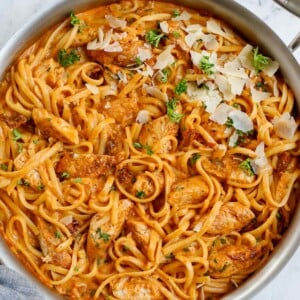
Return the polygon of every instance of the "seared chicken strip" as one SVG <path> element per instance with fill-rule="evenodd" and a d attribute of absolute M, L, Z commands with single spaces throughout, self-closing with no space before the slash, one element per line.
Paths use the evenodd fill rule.
<path fill-rule="evenodd" d="M 42 108 L 34 108 L 32 112 L 32 117 L 38 129 L 40 130 L 41 134 L 47 138 L 52 137 L 64 143 L 74 145 L 79 143 L 79 139 L 78 132 L 75 128 L 63 119 L 56 116 L 50 113 L 46 110 Z"/>

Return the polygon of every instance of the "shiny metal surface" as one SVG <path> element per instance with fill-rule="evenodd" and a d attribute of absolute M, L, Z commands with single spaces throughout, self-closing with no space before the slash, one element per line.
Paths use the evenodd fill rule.
<path fill-rule="evenodd" d="M 259 46 L 262 51 L 280 63 L 280 69 L 283 76 L 295 93 L 297 100 L 298 109 L 300 112 L 300 66 L 288 49 L 275 33 L 254 15 L 243 7 L 231 0 L 178 0 L 173 2 L 195 8 L 206 9 L 229 24 L 248 41 L 253 44 Z M 10 39 L 0 52 L 0 75 L 4 73 L 14 60 L 29 44 L 35 40 L 47 29 L 67 16 L 71 10 L 78 12 L 88 8 L 106 3 L 110 3 L 114 1 L 96 0 L 62 0 L 55 4 L 45 7 L 43 11 L 37 14 L 20 30 Z M 267 264 L 260 271 L 255 274 L 236 290 L 224 297 L 225 300 L 241 300 L 250 299 L 279 273 L 300 244 L 300 201 L 291 224 L 282 241 L 277 247 Z M 0 256 L 10 267 L 15 268 L 24 273 L 29 274 L 16 260 L 9 252 L 1 239 L 0 244 Z M 45 292 L 45 299 L 57 299 L 59 297 L 37 283 L 37 286 Z"/>
<path fill-rule="evenodd" d="M 300 17 L 300 0 L 273 0 L 283 7 L 288 10 L 292 13 L 299 17 Z"/>

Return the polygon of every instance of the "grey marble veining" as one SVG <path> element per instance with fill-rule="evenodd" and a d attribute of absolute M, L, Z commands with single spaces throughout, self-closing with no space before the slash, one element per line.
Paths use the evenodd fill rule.
<path fill-rule="evenodd" d="M 273 29 L 286 45 L 293 39 L 300 30 L 300 19 L 288 12 L 283 10 L 281 7 L 270 0 L 235 0 L 253 12 Z M 27 21 L 29 17 L 37 11 L 42 9 L 46 6 L 58 0 L 0 0 L 0 48 L 4 45 L 7 40 Z M 252 300 L 296 300 L 300 299 L 299 293 L 300 277 L 300 248 L 298 250 L 287 265 L 269 285 Z M 300 62 L 300 48 L 294 53 L 298 62 Z"/>

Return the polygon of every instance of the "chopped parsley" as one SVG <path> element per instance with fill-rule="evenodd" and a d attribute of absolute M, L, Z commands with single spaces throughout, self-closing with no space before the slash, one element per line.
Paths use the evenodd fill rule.
<path fill-rule="evenodd" d="M 196 162 L 201 156 L 199 153 L 195 153 L 190 157 L 189 161 L 191 165 L 194 165 Z"/>
<path fill-rule="evenodd" d="M 166 257 L 164 258 L 171 259 L 175 258 L 175 256 L 172 252 L 170 253 L 164 256 Z"/>
<path fill-rule="evenodd" d="M 260 81 L 261 82 L 257 82 L 255 85 L 256 88 L 260 89 L 265 92 L 267 91 L 267 90 L 266 86 L 264 82 Z"/>
<path fill-rule="evenodd" d="M 18 185 L 27 186 L 25 187 L 30 187 L 30 184 L 27 180 L 23 179 L 19 179 L 17 182 Z"/>
<path fill-rule="evenodd" d="M 174 9 L 172 12 L 172 16 L 174 17 L 178 17 L 181 13 L 180 13 L 179 9 Z"/>
<path fill-rule="evenodd" d="M 232 128 L 233 126 L 233 122 L 232 118 L 228 117 L 227 118 L 227 119 L 225 123 L 225 124 L 228 128 Z"/>
<path fill-rule="evenodd" d="M 221 244 L 226 244 L 227 242 L 228 241 L 224 238 L 220 238 Z"/>
<path fill-rule="evenodd" d="M 33 140 L 33 144 L 36 144 L 34 145 L 38 144 L 39 140 L 38 138 Z"/>
<path fill-rule="evenodd" d="M 237 109 L 241 110 L 241 105 L 237 103 L 233 103 L 233 107 Z"/>
<path fill-rule="evenodd" d="M 179 38 L 180 37 L 180 33 L 178 31 L 174 31 L 173 34 L 173 35 L 175 38 Z"/>
<path fill-rule="evenodd" d="M 138 67 L 139 66 L 143 64 L 143 62 L 140 57 L 137 56 L 135 59 L 135 63 Z"/>
<path fill-rule="evenodd" d="M 134 142 L 136 143 L 133 143 L 133 146 L 137 149 L 145 149 L 147 154 L 151 156 L 154 152 L 153 151 L 149 145 L 142 145 L 142 144 L 138 142 Z"/>
<path fill-rule="evenodd" d="M 58 231 L 56 231 L 55 234 L 55 238 L 57 238 L 61 239 L 62 237 L 61 233 Z"/>
<path fill-rule="evenodd" d="M 78 272 L 79 270 L 78 266 L 75 266 L 74 269 L 75 272 Z"/>
<path fill-rule="evenodd" d="M 230 263 L 226 262 L 220 270 L 220 272 L 224 272 L 226 268 L 230 266 Z"/>
<path fill-rule="evenodd" d="M 3 171 L 7 171 L 8 170 L 8 166 L 6 164 L 2 163 L 1 162 L 0 167 Z"/>
<path fill-rule="evenodd" d="M 248 175 L 253 176 L 255 174 L 253 169 L 251 165 L 251 160 L 249 157 L 245 160 L 240 164 L 239 163 L 239 167 L 245 171 Z"/>
<path fill-rule="evenodd" d="M 146 34 L 146 41 L 150 44 L 155 47 L 158 47 L 159 44 L 161 39 L 166 35 L 162 33 L 161 34 L 158 30 L 152 29 L 154 30 L 149 30 Z"/>
<path fill-rule="evenodd" d="M 263 55 L 258 52 L 259 50 L 257 46 L 253 51 L 253 57 L 252 66 L 254 67 L 255 71 L 257 74 L 261 72 L 270 62 L 271 61 L 270 58 Z"/>
<path fill-rule="evenodd" d="M 23 143 L 17 143 L 17 149 L 18 153 L 21 153 L 23 150 Z"/>
<path fill-rule="evenodd" d="M 187 83 L 186 79 L 182 79 L 176 86 L 174 91 L 175 93 L 175 94 L 179 95 L 186 92 L 187 90 Z"/>
<path fill-rule="evenodd" d="M 66 170 L 64 173 L 63 171 L 60 175 L 60 179 L 67 179 L 71 176 L 70 175 Z"/>
<path fill-rule="evenodd" d="M 17 129 L 13 129 L 12 131 L 13 139 L 14 141 L 18 141 L 18 140 L 22 139 L 22 135 Z"/>
<path fill-rule="evenodd" d="M 39 191 L 43 191 L 45 188 L 46 187 L 42 184 L 41 184 L 37 186 L 37 188 Z"/>
<path fill-rule="evenodd" d="M 68 52 L 64 49 L 59 49 L 57 57 L 59 62 L 61 66 L 66 67 L 67 67 L 75 63 L 75 62 L 80 60 L 80 56 L 75 49 L 72 49 L 72 50 Z"/>
<path fill-rule="evenodd" d="M 276 218 L 279 222 L 282 218 L 282 214 L 278 211 L 276 214 Z"/>
<path fill-rule="evenodd" d="M 82 181 L 83 183 L 82 178 L 78 177 L 79 178 L 76 178 L 72 181 L 75 183 L 82 183 Z"/>
<path fill-rule="evenodd" d="M 144 191 L 137 191 L 136 193 L 136 197 L 140 199 L 146 198 L 145 197 L 146 195 Z"/>
<path fill-rule="evenodd" d="M 159 78 L 158 78 L 160 82 L 165 83 L 169 82 L 168 81 L 169 76 L 171 71 L 170 70 L 169 68 L 166 68 L 162 70 L 157 74 L 159 74 Z"/>
<path fill-rule="evenodd" d="M 206 74 L 209 75 L 213 74 L 215 72 L 211 69 L 214 67 L 214 64 L 209 61 L 209 56 L 206 56 L 206 55 L 202 57 L 199 64 L 200 69 Z"/>
<path fill-rule="evenodd" d="M 171 122 L 175 123 L 179 123 L 183 116 L 182 114 L 176 112 L 176 103 L 179 101 L 176 98 L 172 98 L 174 99 L 169 100 L 166 105 L 167 105 L 167 114 Z"/>
<path fill-rule="evenodd" d="M 80 21 L 78 17 L 75 15 L 73 11 L 71 11 L 70 14 L 70 24 L 74 27 L 76 25 L 80 25 Z"/>
<path fill-rule="evenodd" d="M 102 233 L 100 226 L 98 229 L 97 227 L 96 234 L 98 235 L 98 239 L 103 239 L 106 244 L 108 242 L 110 238 L 110 234 L 103 232 Z"/>

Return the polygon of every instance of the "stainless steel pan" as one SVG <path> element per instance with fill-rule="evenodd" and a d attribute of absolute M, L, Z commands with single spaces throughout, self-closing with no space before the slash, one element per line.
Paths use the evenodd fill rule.
<path fill-rule="evenodd" d="M 194 8 L 199 8 L 208 10 L 229 24 L 247 40 L 251 43 L 259 46 L 262 51 L 280 63 L 280 69 L 283 76 L 295 93 L 299 112 L 300 112 L 300 67 L 290 51 L 271 29 L 250 12 L 235 2 L 230 0 L 178 0 L 174 2 Z M 31 42 L 37 38 L 48 28 L 61 20 L 72 10 L 78 12 L 88 8 L 106 3 L 111 3 L 111 0 L 59 0 L 57 4 L 52 4 L 36 15 L 20 30 L 12 37 L 2 49 L 0 53 L 0 74 L 3 74 L 18 54 L 20 54 Z M 300 243 L 300 201 L 288 230 L 265 267 L 256 273 L 239 288 L 223 298 L 227 300 L 252 299 L 254 295 L 276 276 L 292 256 L 296 250 Z M 5 245 L 0 240 L 0 255 L 10 267 L 16 268 L 24 273 L 29 274 L 9 253 Z M 39 284 L 37 284 L 43 291 L 46 299 L 58 299 L 58 297 Z M 299 38 L 292 43 L 290 48 L 295 48 L 299 42 Z M 298 0 L 290 1 L 296 4 Z M 28 275 L 34 280 L 31 275 Z"/>

